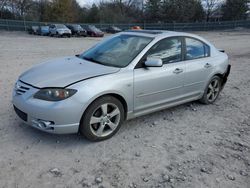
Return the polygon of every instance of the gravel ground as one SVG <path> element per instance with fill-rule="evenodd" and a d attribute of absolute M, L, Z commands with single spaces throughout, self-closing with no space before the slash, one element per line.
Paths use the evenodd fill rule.
<path fill-rule="evenodd" d="M 197 102 L 189 103 L 138 118 L 126 122 L 116 136 L 109 140 L 97 143 L 88 142 L 79 135 L 52 135 L 41 132 L 21 123 L 14 112 L 11 103 L 11 92 L 16 79 L 23 71 L 38 63 L 52 58 L 80 53 L 99 41 L 101 39 L 83 38 L 55 38 L 32 36 L 20 32 L 0 32 L 0 187 L 94 187 L 98 188 L 105 187 L 131 187 L 181 187 L 185 188 L 206 187 L 241 187 L 250 188 L 250 71 L 250 31 L 246 30 L 240 31 L 208 32 L 197 33 L 211 41 L 219 48 L 224 48 L 229 55 L 232 69 L 228 82 L 220 96 L 214 105 L 203 105 Z"/>

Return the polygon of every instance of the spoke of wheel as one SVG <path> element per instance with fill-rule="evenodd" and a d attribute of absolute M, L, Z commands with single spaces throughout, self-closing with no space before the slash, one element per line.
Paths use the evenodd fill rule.
<path fill-rule="evenodd" d="M 214 100 L 215 96 L 214 92 L 213 94 L 212 92 L 212 96 L 211 100 Z"/>
<path fill-rule="evenodd" d="M 119 114 L 120 114 L 120 112 L 118 108 L 117 107 L 108 115 L 110 115 L 110 119 L 111 118 Z"/>
<path fill-rule="evenodd" d="M 92 116 L 90 122 L 90 124 L 94 124 L 99 123 L 101 122 L 101 118 L 99 117 Z"/>
<path fill-rule="evenodd" d="M 215 90 L 215 92 L 219 92 L 219 88 L 217 88 L 219 87 L 215 88 L 214 92 Z"/>
<path fill-rule="evenodd" d="M 113 130 L 118 126 L 114 123 L 110 121 L 108 124 L 109 127 Z"/>
<path fill-rule="evenodd" d="M 96 132 L 97 134 L 97 135 L 101 136 L 103 133 L 105 126 L 105 124 L 100 124 L 100 125 Z"/>
<path fill-rule="evenodd" d="M 218 84 L 218 80 L 215 80 L 213 86 L 215 88 L 216 88 Z"/>
<path fill-rule="evenodd" d="M 207 95 L 208 100 L 211 96 L 212 94 L 211 90 Z"/>
<path fill-rule="evenodd" d="M 101 106 L 102 114 L 105 115 L 107 115 L 108 105 L 109 104 L 104 104 L 102 105 Z"/>
<path fill-rule="evenodd" d="M 211 90 L 213 90 L 213 87 L 211 83 L 209 86 L 210 91 Z"/>

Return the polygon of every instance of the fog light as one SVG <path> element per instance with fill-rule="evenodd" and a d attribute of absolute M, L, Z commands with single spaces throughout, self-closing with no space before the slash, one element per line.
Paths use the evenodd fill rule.
<path fill-rule="evenodd" d="M 39 120 L 32 120 L 33 125 L 34 125 L 42 129 L 48 129 L 49 128 L 50 129 L 52 124 L 53 126 L 54 124 L 55 123 L 51 121 L 47 121 L 38 119 Z"/>

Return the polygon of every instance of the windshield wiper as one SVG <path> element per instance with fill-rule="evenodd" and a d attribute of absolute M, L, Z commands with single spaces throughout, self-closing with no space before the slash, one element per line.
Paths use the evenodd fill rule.
<path fill-rule="evenodd" d="M 81 57 L 82 59 L 93 62 L 99 64 L 106 66 L 116 67 L 120 68 L 122 67 L 118 66 L 111 64 L 107 63 L 103 63 L 94 59 L 95 58 Z"/>
<path fill-rule="evenodd" d="M 95 58 L 82 57 L 84 60 L 90 61 L 98 64 L 104 65 L 106 65 L 101 62 L 94 59 Z"/>

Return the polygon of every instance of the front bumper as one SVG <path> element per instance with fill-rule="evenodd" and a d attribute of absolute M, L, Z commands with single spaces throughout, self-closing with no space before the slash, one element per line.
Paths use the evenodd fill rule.
<path fill-rule="evenodd" d="M 24 123 L 29 125 L 35 128 L 49 133 L 60 134 L 64 134 L 77 133 L 79 128 L 79 124 L 81 117 L 81 113 L 82 108 L 78 105 L 76 100 L 69 98 L 65 100 L 58 102 L 53 102 L 45 101 L 33 98 L 34 93 L 35 93 L 39 90 L 32 87 L 22 82 L 18 81 L 18 87 L 15 88 L 13 92 L 12 100 L 16 114 L 21 118 Z M 22 90 L 25 92 L 20 92 Z M 23 89 L 22 88 L 27 88 Z"/>
<path fill-rule="evenodd" d="M 70 36 L 72 33 L 69 31 L 58 31 L 58 34 L 61 35 L 65 35 Z"/>

